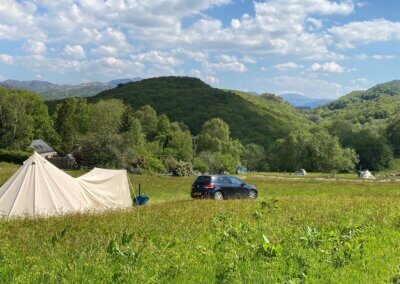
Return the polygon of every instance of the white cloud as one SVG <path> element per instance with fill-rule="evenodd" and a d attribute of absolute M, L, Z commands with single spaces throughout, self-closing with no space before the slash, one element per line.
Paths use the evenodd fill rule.
<path fill-rule="evenodd" d="M 237 57 L 225 54 L 224 54 L 217 56 L 217 62 L 209 62 L 207 61 L 203 62 L 203 69 L 208 73 L 213 73 L 216 71 L 229 71 L 242 73 L 246 71 L 247 71 L 246 65 L 242 63 Z"/>
<path fill-rule="evenodd" d="M 6 54 L 0 54 L 0 62 L 6 64 L 10 65 L 14 64 L 14 57 L 10 55 Z"/>
<path fill-rule="evenodd" d="M 311 70 L 315 72 L 320 72 L 318 71 L 333 73 L 341 73 L 345 72 L 345 68 L 344 68 L 335 62 L 328 62 L 323 64 L 315 63 L 311 66 Z"/>
<path fill-rule="evenodd" d="M 205 74 L 199 70 L 197 69 L 193 69 L 190 71 L 190 75 L 195 77 L 199 78 L 205 82 L 210 84 L 211 85 L 215 85 L 219 84 L 219 79 L 214 76 Z"/>
<path fill-rule="evenodd" d="M 367 84 L 371 82 L 366 78 L 356 78 L 358 79 L 353 79 L 351 82 L 354 84 Z"/>
<path fill-rule="evenodd" d="M 90 51 L 91 54 L 95 56 L 118 56 L 119 52 L 119 50 L 115 47 L 107 45 L 100 45 L 100 46 L 93 48 Z"/>
<path fill-rule="evenodd" d="M 351 89 L 340 84 L 323 80 L 313 78 L 293 76 L 280 76 L 278 77 L 271 78 L 261 81 L 272 91 L 276 93 L 281 93 L 287 90 L 292 90 L 293 92 L 300 93 L 312 98 L 336 98 L 345 94 Z"/>
<path fill-rule="evenodd" d="M 68 57 L 80 59 L 78 58 L 84 58 L 86 55 L 85 51 L 82 46 L 78 45 L 66 45 L 63 50 L 63 54 Z"/>
<path fill-rule="evenodd" d="M 274 68 L 280 71 L 291 71 L 300 69 L 304 67 L 303 65 L 300 65 L 293 62 L 285 62 L 287 63 L 283 63 L 275 65 Z"/>
<path fill-rule="evenodd" d="M 384 60 L 393 59 L 397 57 L 395 55 L 385 54 L 387 55 L 381 54 L 377 54 L 369 56 L 363 53 L 355 55 L 355 58 L 361 60 L 373 59 L 378 60 Z"/>
<path fill-rule="evenodd" d="M 42 54 L 46 53 L 47 50 L 46 45 L 44 42 L 28 40 L 25 44 L 24 46 L 24 50 L 32 54 Z"/>
<path fill-rule="evenodd" d="M 384 19 L 375 19 L 375 20 L 359 22 L 352 22 L 345 25 L 334 27 L 328 30 L 335 38 L 338 41 L 337 46 L 341 48 L 353 48 L 359 44 L 365 44 L 373 42 L 396 40 L 400 40 L 400 22 L 395 22 Z"/>

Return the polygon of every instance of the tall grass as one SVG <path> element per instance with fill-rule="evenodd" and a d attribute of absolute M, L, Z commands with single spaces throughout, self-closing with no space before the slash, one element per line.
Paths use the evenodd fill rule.
<path fill-rule="evenodd" d="M 399 281 L 400 247 L 400 187 L 395 182 L 360 182 L 354 179 L 320 180 L 315 177 L 302 179 L 261 174 L 247 176 L 246 181 L 257 186 L 260 192 L 259 201 L 237 200 L 217 202 L 210 200 L 193 201 L 188 197 L 192 178 L 177 178 L 162 176 L 135 175 L 129 176 L 135 187 L 140 183 L 143 191 L 151 197 L 150 203 L 143 207 L 135 207 L 126 211 L 118 211 L 95 214 L 80 214 L 38 219 L 19 219 L 0 222 L 0 283 L 32 283 L 43 282 L 94 283 L 135 283 L 148 282 L 197 283 L 274 282 L 370 283 Z M 13 170 L 0 168 L 0 177 L 3 182 Z"/>

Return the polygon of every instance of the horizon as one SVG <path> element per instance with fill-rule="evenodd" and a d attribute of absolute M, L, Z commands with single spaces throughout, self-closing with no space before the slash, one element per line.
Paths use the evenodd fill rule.
<path fill-rule="evenodd" d="M 224 89 L 233 89 L 258 93 L 269 92 L 277 94 L 294 93 L 315 99 L 335 99 L 352 91 L 367 89 L 375 85 L 400 78 L 399 64 L 400 23 L 396 14 L 400 7 L 400 3 L 394 1 L 330 0 L 273 0 L 259 1 L 235 0 L 205 0 L 188 3 L 182 0 L 176 1 L 159 0 L 150 2 L 124 1 L 107 2 L 101 1 L 26 1 L 4 0 L 0 4 L 0 81 L 11 79 L 22 81 L 35 80 L 46 81 L 57 84 L 81 84 L 91 82 L 106 82 L 119 78 L 145 78 L 163 76 L 184 76 L 197 77 L 214 87 Z"/>

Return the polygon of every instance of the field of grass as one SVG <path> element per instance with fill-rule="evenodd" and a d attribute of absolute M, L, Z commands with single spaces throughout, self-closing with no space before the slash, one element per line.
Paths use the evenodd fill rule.
<path fill-rule="evenodd" d="M 307 282 L 334 283 L 375 283 L 400 281 L 400 186 L 397 182 L 360 181 L 349 175 L 333 177 L 315 174 L 303 179 L 289 175 L 268 173 L 244 176 L 247 182 L 259 187 L 259 197 L 258 201 L 238 200 L 216 202 L 209 200 L 192 201 L 188 196 L 193 178 L 177 178 L 154 175 L 130 175 L 134 188 L 140 183 L 143 191 L 151 197 L 149 204 L 139 208 L 134 206 L 131 210 L 82 215 L 69 215 L 45 219 L 0 221 L 0 283 L 55 283 L 140 283 L 145 282 L 197 283 L 276 282 L 300 283 Z M 18 168 L 0 163 L 0 185 Z M 73 172 L 75 176 L 81 173 Z"/>

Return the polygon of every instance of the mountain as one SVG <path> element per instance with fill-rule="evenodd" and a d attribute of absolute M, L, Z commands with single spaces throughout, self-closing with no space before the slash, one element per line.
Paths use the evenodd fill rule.
<path fill-rule="evenodd" d="M 1 82 L 0 85 L 1 85 L 7 88 L 16 89 L 20 89 L 29 90 L 35 92 L 43 91 L 51 89 L 57 86 L 56 84 L 53 84 L 49 82 L 36 80 L 30 81 L 29 81 L 8 80 Z"/>
<path fill-rule="evenodd" d="M 367 90 L 354 91 L 334 101 L 315 110 L 317 114 L 323 118 L 338 119 L 344 119 L 352 121 L 354 123 L 361 123 L 361 124 L 374 122 L 375 123 L 384 122 L 394 117 L 400 113 L 400 80 L 396 80 L 381 84 L 380 84 Z"/>
<path fill-rule="evenodd" d="M 103 91 L 116 87 L 120 84 L 124 84 L 129 82 L 141 80 L 140 78 L 134 78 L 132 79 L 126 78 L 122 79 L 118 79 L 111 81 L 107 83 L 95 82 L 91 82 L 75 85 L 62 85 L 54 84 L 49 82 L 36 80 L 30 81 L 7 80 L 0 83 L 3 87 L 14 89 L 22 89 L 32 91 L 38 93 L 45 100 L 56 100 L 71 97 L 89 97 L 97 94 Z"/>
<path fill-rule="evenodd" d="M 125 84 L 130 82 L 134 82 L 142 80 L 142 78 L 136 77 L 134 78 L 125 78 L 117 79 L 107 82 L 107 86 L 108 85 L 114 88 L 115 87 L 116 87 L 120 84 Z"/>
<path fill-rule="evenodd" d="M 94 97 L 88 98 L 88 102 L 95 102 L 102 99 L 119 99 L 137 109 L 144 105 L 150 105 L 160 114 L 166 114 L 172 121 L 181 121 L 188 125 L 194 135 L 198 134 L 204 122 L 212 118 L 219 117 L 229 124 L 233 137 L 240 139 L 244 143 L 253 142 L 263 146 L 267 143 L 286 136 L 291 131 L 308 124 L 308 120 L 298 111 L 275 96 L 258 96 L 243 92 L 223 90 L 211 87 L 197 78 L 185 77 L 159 77 L 128 83 L 117 88 L 104 91 Z"/>
<path fill-rule="evenodd" d="M 306 96 L 295 93 L 287 93 L 285 94 L 279 95 L 282 99 L 295 107 L 300 108 L 314 108 L 327 103 L 331 102 L 333 100 L 327 99 L 315 99 L 307 97 Z"/>

